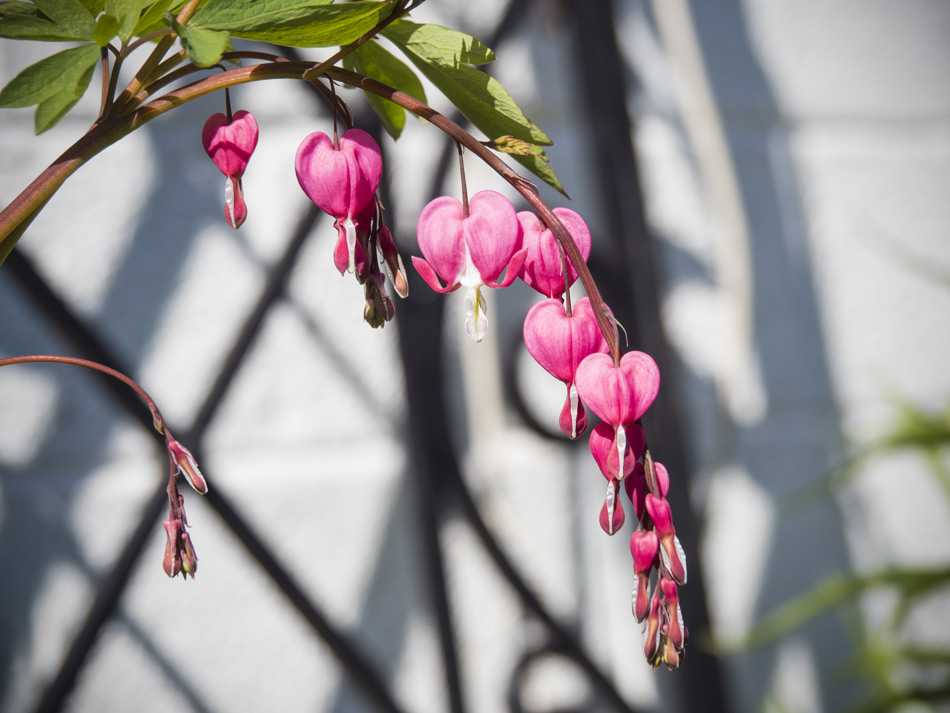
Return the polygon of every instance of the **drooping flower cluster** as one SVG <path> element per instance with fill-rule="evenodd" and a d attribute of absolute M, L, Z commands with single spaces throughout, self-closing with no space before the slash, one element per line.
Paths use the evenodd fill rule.
<path fill-rule="evenodd" d="M 333 256 L 334 263 L 341 274 L 354 273 L 365 293 L 364 320 L 374 327 L 382 326 L 394 316 L 395 308 L 384 287 L 384 278 L 379 266 L 378 254 L 397 292 L 402 298 L 408 294 L 408 285 L 403 264 L 388 228 L 383 224 L 380 206 L 376 193 L 382 177 L 382 154 L 374 139 L 361 129 L 350 129 L 337 139 L 319 131 L 310 134 L 301 143 L 295 156 L 295 169 L 299 185 L 314 204 L 333 218 L 338 237 Z"/>
<path fill-rule="evenodd" d="M 648 354 L 632 350 L 615 362 L 588 298 L 580 298 L 572 308 L 569 289 L 579 275 L 550 230 L 531 212 L 516 213 L 505 197 L 491 191 L 482 191 L 466 206 L 463 173 L 463 202 L 445 196 L 432 201 L 421 213 L 418 225 L 418 240 L 424 259 L 412 258 L 417 271 L 436 292 L 445 293 L 468 287 L 466 331 L 478 342 L 488 329 L 480 287 L 507 287 L 517 273 L 525 283 L 546 297 L 528 310 L 523 329 L 526 349 L 545 370 L 565 384 L 568 393 L 558 421 L 564 435 L 574 440 L 587 429 L 585 405 L 602 421 L 591 431 L 590 451 L 608 483 L 600 518 L 600 525 L 609 536 L 621 530 L 626 519 L 619 485 L 622 481 L 639 523 L 630 541 L 636 584 L 633 591 L 633 614 L 644 626 L 644 653 L 650 665 L 676 668 L 682 660 L 687 635 L 678 598 L 678 586 L 686 583 L 686 556 L 676 536 L 667 495 L 670 480 L 665 467 L 652 461 L 640 421 L 659 392 L 660 376 L 656 363 Z M 591 252 L 591 235 L 581 216 L 568 209 L 556 208 L 553 213 L 565 225 L 585 261 Z M 657 573 L 651 595 L 650 586 L 653 570 Z"/>
<path fill-rule="evenodd" d="M 166 544 L 163 562 L 163 570 L 171 579 L 180 573 L 185 580 L 196 575 L 198 559 L 189 533 L 186 528 L 190 526 L 184 509 L 184 498 L 177 490 L 177 475 L 182 474 L 193 488 L 200 494 L 206 494 L 208 490 L 207 482 L 201 473 L 194 457 L 188 449 L 166 433 L 166 444 L 170 462 L 170 476 L 167 489 L 169 501 L 169 515 L 163 523 L 166 534 Z"/>
<path fill-rule="evenodd" d="M 259 131 L 256 120 L 249 112 L 241 110 L 235 113 L 232 118 L 220 113 L 212 115 L 205 124 L 202 133 L 202 143 L 206 152 L 221 172 L 226 176 L 225 191 L 225 217 L 229 225 L 235 229 L 240 228 L 247 216 L 247 207 L 243 196 L 242 177 L 258 141 Z"/>

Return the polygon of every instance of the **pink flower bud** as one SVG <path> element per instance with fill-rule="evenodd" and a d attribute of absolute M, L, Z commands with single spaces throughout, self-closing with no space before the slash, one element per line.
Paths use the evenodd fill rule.
<path fill-rule="evenodd" d="M 179 472 L 183 474 L 193 488 L 200 494 L 205 494 L 209 491 L 206 481 L 201 473 L 193 456 L 189 450 L 183 446 L 176 440 L 170 440 L 168 443 L 168 448 L 171 459 L 177 465 Z"/>
<path fill-rule="evenodd" d="M 685 584 L 687 580 L 687 569 L 685 552 L 675 534 L 670 506 L 664 498 L 659 498 L 651 494 L 647 494 L 645 502 L 647 511 L 654 523 L 660 544 L 660 552 L 662 563 L 675 581 L 680 584 Z"/>
<path fill-rule="evenodd" d="M 642 523 L 646 511 L 645 506 L 645 500 L 647 492 L 643 463 L 636 463 L 630 475 L 624 479 L 624 486 L 629 499 L 633 504 L 635 513 L 638 520 Z"/>
<path fill-rule="evenodd" d="M 179 550 L 179 539 L 182 526 L 180 520 L 168 518 L 164 521 L 163 525 L 166 532 L 167 539 L 163 561 L 163 568 L 167 576 L 171 578 L 175 577 L 180 571 L 182 566 L 182 562 Z"/>
<path fill-rule="evenodd" d="M 649 604 L 648 599 L 648 591 L 650 576 L 658 550 L 658 543 L 656 535 L 653 531 L 638 530 L 633 533 L 630 543 L 630 547 L 634 565 L 634 570 L 637 581 L 633 598 L 633 613 L 639 623 L 646 617 Z"/>
<path fill-rule="evenodd" d="M 208 155 L 219 169 L 227 178 L 225 186 L 225 218 L 234 230 L 242 225 L 247 216 L 247 207 L 243 195 L 241 179 L 258 141 L 258 126 L 253 116 L 248 111 L 237 111 L 229 124 L 226 116 L 220 113 L 212 115 L 205 124 L 202 134 L 202 143 Z"/>
<path fill-rule="evenodd" d="M 592 456 L 606 478 L 613 477 L 624 480 L 629 495 L 628 476 L 639 466 L 636 462 L 645 447 L 645 438 L 642 428 L 637 424 L 628 425 L 624 433 L 625 445 L 623 456 L 623 474 L 620 473 L 620 459 L 618 453 L 618 442 L 617 435 L 609 424 L 600 423 L 592 431 L 589 444 Z"/>
<path fill-rule="evenodd" d="M 684 633 L 685 629 L 681 610 L 679 603 L 677 583 L 664 577 L 660 581 L 660 585 L 665 601 L 667 612 L 666 636 L 676 649 L 682 649 L 684 644 Z"/>
<path fill-rule="evenodd" d="M 611 478 L 608 482 L 605 500 L 600 513 L 600 523 L 603 530 L 609 535 L 613 535 L 622 528 L 625 520 L 625 516 L 617 488 L 617 481 Z"/>
<path fill-rule="evenodd" d="M 587 420 L 583 406 L 580 402 L 574 384 L 574 375 L 580 362 L 589 354 L 608 351 L 608 347 L 594 317 L 588 298 L 584 297 L 577 301 L 570 316 L 566 315 L 563 302 L 556 298 L 550 298 L 534 304 L 526 316 L 523 329 L 524 340 L 527 350 L 544 369 L 567 385 L 567 396 L 559 421 L 564 434 L 572 439 L 585 432 Z"/>
<path fill-rule="evenodd" d="M 657 592 L 650 601 L 649 615 L 643 629 L 644 645 L 644 654 L 647 662 L 655 668 L 659 665 L 659 658 L 661 654 L 660 646 L 661 642 L 661 603 Z"/>
<path fill-rule="evenodd" d="M 229 124 L 224 114 L 218 113 L 211 116 L 205 124 L 202 133 L 202 143 L 208 155 L 223 174 L 229 178 L 240 179 L 245 171 L 251 156 L 257 145 L 259 133 L 258 125 L 254 117 L 248 111 L 235 112 Z"/>
<path fill-rule="evenodd" d="M 314 204 L 336 219 L 342 242 L 346 245 L 346 268 L 351 272 L 356 271 L 357 253 L 356 218 L 373 198 L 382 177 L 382 158 L 378 145 L 370 135 L 359 129 L 350 129 L 343 134 L 336 147 L 331 138 L 322 132 L 315 132 L 307 136 L 298 147 L 295 159 L 295 170 L 300 186 Z M 335 253 L 335 264 L 340 268 L 340 261 Z M 336 252 L 341 251 L 338 243 Z"/>
<path fill-rule="evenodd" d="M 561 249 L 551 230 L 546 227 L 535 214 L 529 211 L 516 214 L 524 232 L 523 247 L 527 249 L 527 257 L 519 275 L 525 283 L 547 297 L 558 297 L 565 292 L 565 279 L 562 264 Z M 572 210 L 558 207 L 552 210 L 567 229 L 586 261 L 590 255 L 591 245 L 590 231 L 581 216 Z M 567 267 L 569 284 L 573 284 L 578 275 L 569 258 L 565 258 Z"/>

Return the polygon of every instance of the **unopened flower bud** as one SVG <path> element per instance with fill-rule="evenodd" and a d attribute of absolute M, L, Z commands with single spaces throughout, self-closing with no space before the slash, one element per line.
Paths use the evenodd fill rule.
<path fill-rule="evenodd" d="M 383 275 L 377 272 L 364 285 L 365 302 L 364 311 L 364 319 L 371 327 L 376 328 L 384 326 L 386 322 L 392 319 L 395 314 L 395 308 L 391 300 L 385 292 Z"/>
<path fill-rule="evenodd" d="M 659 498 L 651 494 L 646 494 L 646 508 L 655 525 L 660 547 L 660 555 L 663 564 L 677 583 L 685 584 L 687 580 L 687 568 L 685 552 L 675 534 L 670 507 L 665 498 Z"/>
<path fill-rule="evenodd" d="M 655 594 L 650 603 L 649 615 L 644 625 L 643 635 L 644 637 L 644 654 L 647 661 L 655 669 L 659 664 L 661 637 L 661 603 L 658 594 Z"/>
<path fill-rule="evenodd" d="M 630 543 L 630 547 L 633 558 L 635 575 L 637 580 L 632 603 L 634 616 L 638 622 L 642 622 L 647 614 L 649 606 L 648 591 L 650 576 L 658 550 L 658 542 L 655 532 L 651 531 L 638 530 L 633 533 Z"/>
<path fill-rule="evenodd" d="M 169 453 L 173 461 L 192 487 L 200 494 L 206 494 L 208 491 L 207 483 L 200 471 L 198 467 L 195 459 L 189 450 L 182 445 L 176 440 L 169 440 L 168 445 Z"/>
<path fill-rule="evenodd" d="M 180 535 L 181 547 L 181 572 L 186 580 L 189 574 L 194 579 L 197 569 L 197 565 L 198 559 L 188 532 L 183 530 Z"/>
<path fill-rule="evenodd" d="M 175 577 L 181 569 L 182 565 L 182 561 L 179 552 L 179 538 L 182 526 L 180 520 L 168 518 L 164 521 L 163 525 L 166 532 L 167 541 L 163 561 L 163 568 L 167 576 L 171 578 Z"/>
<path fill-rule="evenodd" d="M 622 528 L 625 520 L 625 516 L 624 512 L 617 488 L 617 483 L 615 479 L 610 479 L 608 482 L 605 500 L 600 513 L 600 523 L 602 528 L 609 535 L 613 535 Z"/>

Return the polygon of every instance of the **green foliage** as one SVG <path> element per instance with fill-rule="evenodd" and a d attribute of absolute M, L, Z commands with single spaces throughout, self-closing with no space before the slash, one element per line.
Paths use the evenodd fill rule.
<path fill-rule="evenodd" d="M 40 61 L 23 70 L 0 92 L 0 107 L 16 108 L 37 105 L 35 120 L 35 133 L 41 133 L 56 124 L 81 97 L 88 85 L 100 54 L 97 44 L 85 44 L 55 54 Z"/>
<path fill-rule="evenodd" d="M 95 23 L 95 18 L 87 8 L 78 0 L 33 0 L 38 9 L 47 17 L 68 33 L 82 40 L 92 40 Z"/>
<path fill-rule="evenodd" d="M 143 8 L 147 4 L 146 0 L 106 0 L 104 6 L 105 13 L 116 18 L 120 23 L 117 33 L 121 41 L 126 44 L 133 35 Z"/>
<path fill-rule="evenodd" d="M 263 0 L 250 4 L 243 0 L 220 0 L 202 7 L 188 23 L 190 27 L 229 32 L 232 37 L 270 42 L 276 44 L 295 47 L 320 47 L 349 44 L 371 30 L 392 9 L 392 3 L 368 0 L 329 5 L 325 0 Z"/>
<path fill-rule="evenodd" d="M 103 13 L 98 18 L 93 33 L 93 38 L 97 45 L 104 47 L 118 34 L 121 24 L 117 18 L 111 15 Z"/>
<path fill-rule="evenodd" d="M 410 60 L 459 110 L 479 130 L 492 139 L 508 136 L 536 147 L 553 144 L 550 138 L 525 115 L 504 87 L 495 79 L 471 65 L 492 62 L 495 57 L 492 51 L 469 35 L 432 24 L 418 24 L 399 19 L 381 33 L 396 45 Z M 542 151 L 538 148 L 537 153 L 514 156 L 517 161 L 562 193 L 563 189 Z"/>
<path fill-rule="evenodd" d="M 887 620 L 874 631 L 866 632 L 850 668 L 853 674 L 869 680 L 874 693 L 848 713 L 885 713 L 906 704 L 950 700 L 950 648 L 934 648 L 905 642 L 904 625 L 923 597 L 947 594 L 950 589 L 950 565 L 923 568 L 891 566 L 873 572 L 836 575 L 825 580 L 809 591 L 788 602 L 762 619 L 739 640 L 715 640 L 713 649 L 724 654 L 741 652 L 770 643 L 792 632 L 816 617 L 830 611 L 853 605 L 871 591 L 885 589 L 896 595 L 896 605 Z M 873 444 L 832 473 L 822 487 L 825 497 L 829 496 L 859 474 L 859 466 L 868 460 L 897 452 L 917 452 L 926 459 L 936 480 L 944 489 L 950 507 L 950 478 L 944 461 L 950 442 L 950 407 L 932 415 L 905 403 L 897 405 L 898 411 L 893 427 Z M 906 680 L 907 671 L 921 672 L 925 668 L 927 676 Z M 815 500 L 815 493 L 810 493 L 807 500 Z"/>
<path fill-rule="evenodd" d="M 424 103 L 427 101 L 423 85 L 411 68 L 374 41 L 368 41 L 344 59 L 344 66 L 395 88 L 411 96 Z M 394 138 L 398 138 L 404 127 L 406 119 L 404 109 L 400 106 L 371 93 L 366 93 L 368 101 L 381 119 L 388 133 Z"/>
<path fill-rule="evenodd" d="M 88 38 L 79 33 L 66 28 L 44 15 L 36 5 L 18 0 L 9 0 L 0 4 L 0 38 L 57 42 L 68 41 L 81 41 L 85 39 L 92 39 L 92 30 L 90 29 Z"/>

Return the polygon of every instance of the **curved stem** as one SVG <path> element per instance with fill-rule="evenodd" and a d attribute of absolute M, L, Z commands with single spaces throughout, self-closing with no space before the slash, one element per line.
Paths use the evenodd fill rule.
<path fill-rule="evenodd" d="M 312 65 L 307 62 L 280 61 L 237 68 L 211 76 L 167 93 L 128 113 L 97 124 L 32 182 L 0 215 L 0 263 L 4 260 L 19 237 L 45 203 L 71 174 L 96 154 L 153 119 L 185 103 L 223 89 L 255 81 L 280 78 L 299 79 Z M 427 120 L 482 160 L 519 192 L 549 228 L 575 267 L 591 303 L 595 316 L 616 364 L 620 359 L 619 341 L 609 318 L 609 313 L 584 259 L 569 232 L 551 208 L 542 200 L 536 187 L 512 169 L 493 152 L 460 126 L 434 109 L 412 97 L 378 81 L 345 69 L 333 67 L 324 72 L 330 78 L 382 97 Z"/>
<path fill-rule="evenodd" d="M 59 363 L 82 367 L 98 371 L 119 380 L 135 392 L 148 408 L 153 418 L 153 425 L 156 431 L 166 436 L 167 441 L 170 437 L 164 426 L 164 421 L 156 403 L 149 395 L 135 380 L 116 370 L 97 362 L 75 357 L 52 355 L 24 355 L 0 359 L 0 367 L 17 364 L 30 363 Z"/>

